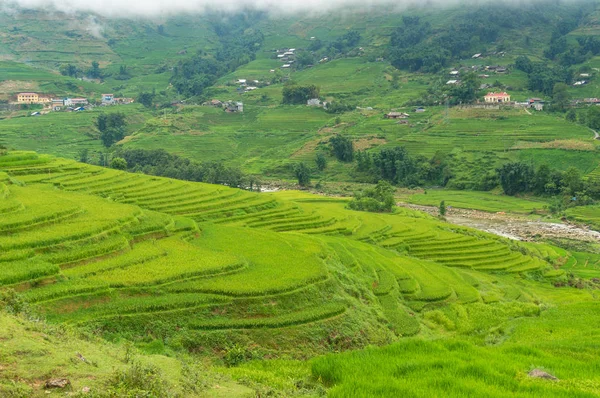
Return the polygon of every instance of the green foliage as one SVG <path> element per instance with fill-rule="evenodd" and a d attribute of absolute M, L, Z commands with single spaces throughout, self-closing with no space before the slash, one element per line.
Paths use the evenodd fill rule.
<path fill-rule="evenodd" d="M 324 153 L 318 151 L 315 157 L 315 162 L 318 170 L 321 171 L 325 170 L 325 169 L 327 166 L 327 159 Z"/>
<path fill-rule="evenodd" d="M 337 101 L 332 101 L 328 103 L 327 104 L 326 112 L 328 113 L 335 114 L 339 114 L 352 111 L 352 110 L 356 109 L 356 106 L 352 104 L 345 103 Z"/>
<path fill-rule="evenodd" d="M 137 102 L 141 103 L 143 105 L 148 108 L 152 107 L 155 96 L 155 93 L 149 92 L 143 92 L 139 94 L 137 98 Z"/>
<path fill-rule="evenodd" d="M 310 168 L 303 162 L 294 165 L 294 172 L 297 179 L 299 185 L 302 186 L 306 186 L 310 184 L 310 173 L 311 175 Z"/>
<path fill-rule="evenodd" d="M 351 162 L 354 158 L 354 148 L 353 143 L 348 137 L 340 135 L 336 135 L 329 139 L 333 155 L 340 161 L 345 162 Z"/>
<path fill-rule="evenodd" d="M 110 167 L 114 169 L 121 170 L 126 170 L 128 166 L 127 162 L 124 158 L 118 157 L 114 157 L 110 162 Z"/>
<path fill-rule="evenodd" d="M 444 200 L 442 200 L 439 205 L 439 215 L 443 217 L 446 215 L 446 205 Z"/>
<path fill-rule="evenodd" d="M 514 162 L 505 164 L 497 170 L 502 188 L 505 194 L 510 195 L 514 195 L 518 193 L 527 192 L 530 190 L 530 186 L 534 175 L 534 171 L 532 166 L 521 162 Z"/>
<path fill-rule="evenodd" d="M 170 397 L 174 396 L 172 388 L 164 379 L 161 370 L 155 366 L 143 364 L 139 362 L 133 362 L 127 369 L 115 371 L 108 384 L 108 396 L 121 397 L 138 397 L 142 396 L 153 397 Z"/>
<path fill-rule="evenodd" d="M 387 182 L 382 180 L 378 182 L 374 188 L 370 189 L 366 189 L 360 192 L 355 193 L 353 200 L 349 202 L 348 207 L 353 210 L 376 212 L 391 212 L 395 205 L 394 193 L 395 189 Z"/>
<path fill-rule="evenodd" d="M 183 180 L 202 182 L 206 182 L 214 184 L 223 184 L 234 187 L 244 187 L 252 181 L 253 185 L 257 182 L 251 177 L 244 174 L 236 167 L 227 167 L 220 162 L 209 162 L 197 163 L 173 154 L 161 149 L 152 150 L 136 149 L 125 149 L 117 152 L 117 155 L 123 158 L 126 163 L 127 170 L 134 172 L 141 172 L 151 175 L 163 176 Z"/>
<path fill-rule="evenodd" d="M 320 89 L 315 85 L 308 85 L 304 86 L 298 85 L 285 85 L 282 91 L 283 98 L 282 103 L 285 104 L 305 104 L 310 99 L 317 98 L 319 97 Z"/>
<path fill-rule="evenodd" d="M 568 91 L 569 87 L 564 83 L 555 83 L 552 94 L 553 102 L 553 107 L 562 111 L 569 105 L 570 99 L 570 95 Z"/>
<path fill-rule="evenodd" d="M 96 79 L 102 78 L 102 72 L 97 61 L 92 61 L 91 66 L 86 72 L 87 77 L 91 78 Z"/>

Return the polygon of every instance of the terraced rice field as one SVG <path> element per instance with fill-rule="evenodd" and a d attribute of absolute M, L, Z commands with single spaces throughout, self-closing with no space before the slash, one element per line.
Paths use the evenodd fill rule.
<path fill-rule="evenodd" d="M 551 268 L 542 249 L 515 251 L 505 240 L 446 224 L 424 214 L 402 208 L 388 215 L 348 211 L 344 199 L 327 198 L 294 192 L 259 194 L 221 186 L 186 182 L 123 172 L 22 152 L 0 157 L 0 264 L 3 270 L 0 286 L 10 286 L 22 292 L 25 298 L 52 320 L 87 326 L 106 331 L 116 328 L 144 334 L 159 318 L 189 331 L 249 330 L 313 325 L 338 325 L 360 316 L 398 336 L 414 335 L 422 331 L 423 311 L 440 305 L 522 300 L 526 297 L 512 287 L 497 286 L 485 275 L 500 272 L 516 279 L 520 273 Z M 378 308 L 375 312 L 366 309 L 373 304 Z M 347 286 L 361 286 L 357 292 Z"/>

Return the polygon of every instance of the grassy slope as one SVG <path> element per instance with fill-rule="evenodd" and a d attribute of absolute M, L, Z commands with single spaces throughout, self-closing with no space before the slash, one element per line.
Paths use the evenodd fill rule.
<path fill-rule="evenodd" d="M 0 237 L 2 272 L 0 283 L 19 289 L 35 310 L 44 314 L 52 323 L 77 325 L 113 340 L 132 339 L 144 353 L 181 355 L 185 349 L 229 361 L 282 356 L 300 358 L 372 344 L 382 345 L 416 334 L 420 339 L 449 338 L 442 346 L 467 338 L 472 344 L 499 343 L 510 334 L 514 319 L 535 317 L 547 308 L 592 303 L 593 290 L 557 289 L 549 282 L 567 279 L 562 269 L 552 270 L 547 260 L 558 266 L 570 253 L 547 245 L 516 245 L 494 236 L 440 222 L 421 213 L 400 208 L 392 215 L 346 211 L 345 201 L 290 191 L 273 194 L 255 194 L 224 187 L 190 183 L 121 172 L 23 152 L 15 152 L 0 158 L 0 168 L 9 174 L 0 179 L 0 230 L 11 233 Z M 220 370 L 261 392 L 272 391 L 284 394 L 318 394 L 319 388 L 304 365 L 275 362 L 252 363 L 233 370 Z M 513 361 L 496 381 L 520 391 L 519 372 L 527 371 L 521 359 Z M 464 385 L 426 385 L 423 391 L 451 391 Z M 581 391 L 583 381 L 596 382 L 592 374 L 584 373 L 569 391 Z M 469 354 L 494 355 L 491 349 L 467 346 L 463 349 Z M 535 365 L 563 369 L 549 358 L 541 357 Z M 328 380 L 322 367 L 314 370 L 326 383 L 344 383 L 344 379 Z M 433 367 L 456 371 L 459 363 L 443 363 Z M 562 385 L 542 389 L 554 395 L 564 391 Z M 424 343 L 428 352 L 439 352 L 439 343 Z M 169 365 L 169 380 L 176 380 L 179 369 Z M 599 275 L 590 267 L 586 279 Z M 77 368 L 63 370 L 77 378 Z M 38 388 L 29 377 L 24 384 Z M 67 355 L 73 347 L 59 351 Z"/>

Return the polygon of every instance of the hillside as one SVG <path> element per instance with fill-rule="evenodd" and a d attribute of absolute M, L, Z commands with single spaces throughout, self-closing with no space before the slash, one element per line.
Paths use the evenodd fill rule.
<path fill-rule="evenodd" d="M 583 175 L 592 174 L 600 165 L 597 154 L 598 142 L 583 121 L 588 107 L 581 106 L 576 110 L 579 123 L 565 120 L 563 113 L 535 112 L 520 108 L 476 109 L 446 108 L 444 99 L 455 96 L 447 84 L 452 69 L 466 77 L 471 67 L 487 76 L 478 82 L 491 87 L 477 91 L 480 96 L 491 90 L 507 90 L 516 102 L 537 96 L 551 102 L 552 93 L 529 88 L 531 78 L 514 64 L 521 55 L 558 69 L 560 61 L 543 58 L 556 30 L 562 29 L 561 14 L 567 22 L 565 41 L 574 45 L 577 37 L 595 37 L 598 31 L 596 14 L 578 15 L 578 7 L 565 5 L 527 6 L 516 22 L 499 5 L 425 10 L 417 7 L 397 13 L 372 12 L 343 15 L 298 15 L 270 18 L 255 12 L 228 22 L 221 14 L 151 19 L 114 19 L 87 14 L 80 16 L 23 11 L 15 18 L 7 15 L 3 33 L 0 94 L 7 99 L 24 90 L 60 96 L 79 95 L 97 101 L 101 92 L 135 97 L 142 92 L 154 92 L 154 104 L 165 108 L 154 111 L 135 104 L 117 107 L 131 118 L 126 139 L 115 148 L 163 149 L 196 161 L 220 161 L 266 180 L 293 179 L 293 166 L 301 161 L 313 166 L 316 153 L 328 155 L 329 166 L 323 171 L 313 170 L 314 178 L 329 181 L 363 181 L 366 177 L 354 171 L 354 164 L 339 162 L 329 154 L 328 139 L 337 134 L 353 139 L 356 150 L 374 151 L 403 145 L 414 156 L 431 157 L 437 153 L 445 156 L 452 174 L 450 188 L 478 189 L 487 174 L 509 161 L 531 161 L 534 165 L 551 164 L 562 171 L 573 165 Z M 97 108 L 85 116 L 54 112 L 31 119 L 29 111 L 6 113 L 1 125 L 0 140 L 13 149 L 30 150 L 73 158 L 86 147 L 93 152 L 104 150 L 94 125 Z M 413 16 L 430 29 L 421 46 L 440 40 L 446 44 L 449 32 L 470 18 L 488 22 L 495 28 L 493 37 L 469 44 L 436 71 L 396 69 L 390 40 Z M 174 69 L 192 67 L 197 51 L 209 59 L 221 57 L 226 67 L 210 78 L 210 86 L 194 93 L 179 91 Z M 363 108 L 336 114 L 303 105 L 282 105 L 282 89 L 291 82 L 298 85 L 317 85 L 321 99 Z M 584 69 L 590 77 L 582 87 L 569 86 L 568 92 L 572 99 L 598 97 L 599 90 L 594 68 L 600 56 L 592 55 L 582 63 L 570 67 L 574 81 Z M 293 47 L 303 54 L 310 52 L 314 65 L 283 70 L 273 50 Z M 73 65 L 83 73 L 97 61 L 104 77 L 96 79 L 59 75 L 61 65 Z M 243 101 L 244 113 L 227 113 L 218 108 L 192 105 L 213 99 Z M 229 56 L 223 49 L 251 34 L 262 40 Z M 390 109 L 409 113 L 406 125 L 382 118 Z M 356 45 L 333 51 L 343 38 L 354 31 L 361 38 Z M 247 91 L 236 80 L 259 81 L 257 90 Z M 507 68 L 505 74 L 481 69 L 491 64 Z M 582 3 L 581 9 L 592 10 L 595 3 Z M 422 114 L 413 112 L 418 104 L 426 107 Z M 226 27 L 233 32 L 227 35 L 220 34 Z M 120 75 L 120 67 L 126 67 L 127 75 Z M 474 51 L 483 55 L 472 59 Z M 185 78 L 193 82 L 194 74 Z"/>
<path fill-rule="evenodd" d="M 67 12 L 31 1 L 0 2 L 0 396 L 183 397 L 600 397 L 600 359 L 598 355 L 600 249 L 600 4 L 597 0 L 396 4 L 374 2 L 368 6 L 302 3 L 269 5 L 154 1 L 126 4 L 70 4 Z M 20 92 L 39 93 L 40 103 L 27 104 Z M 65 387 L 49 388 L 50 379 L 69 380 Z"/>
<path fill-rule="evenodd" d="M 224 363 L 237 363 L 247 356 L 255 358 L 281 357 L 304 358 L 336 350 L 388 343 L 407 336 L 435 337 L 468 335 L 477 341 L 486 341 L 504 323 L 517 318 L 537 316 L 550 304 L 593 301 L 593 291 L 552 287 L 573 282 L 575 277 L 559 268 L 566 262 L 576 271 L 577 256 L 550 245 L 521 244 L 446 223 L 416 211 L 400 208 L 393 214 L 377 214 L 346 210 L 344 200 L 322 197 L 292 191 L 260 194 L 214 185 L 184 182 L 101 168 L 29 152 L 13 152 L 0 157 L 2 176 L 0 259 L 3 266 L 0 283 L 17 291 L 36 313 L 43 314 L 51 323 L 75 326 L 112 340 L 131 339 L 145 353 L 191 352 L 222 356 Z M 243 347 L 240 359 L 234 359 L 235 347 Z M 599 273 L 595 264 L 585 278 Z"/>

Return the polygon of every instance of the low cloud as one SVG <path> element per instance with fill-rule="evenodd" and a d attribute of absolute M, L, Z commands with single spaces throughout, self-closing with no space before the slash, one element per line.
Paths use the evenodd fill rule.
<path fill-rule="evenodd" d="M 320 13 L 335 10 L 348 10 L 367 11 L 376 7 L 387 7 L 393 10 L 400 10 L 410 6 L 415 6 L 427 8 L 434 6 L 448 6 L 460 4 L 479 4 L 493 0 L 361 0 L 331 0 L 327 1 L 319 0 L 132 0 L 128 1 L 116 0 L 75 1 L 70 0 L 0 0 L 0 10 L 11 12 L 17 7 L 21 8 L 65 12 L 65 13 L 90 12 L 109 17 L 148 17 L 165 16 L 183 13 L 200 13 L 211 10 L 226 11 L 238 11 L 246 9 L 255 9 L 267 11 L 279 14 L 288 14 L 300 12 Z M 542 0 L 507 0 L 514 4 L 524 4 Z"/>

